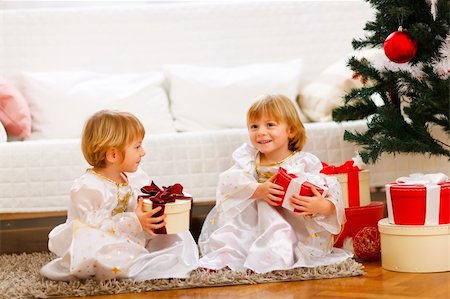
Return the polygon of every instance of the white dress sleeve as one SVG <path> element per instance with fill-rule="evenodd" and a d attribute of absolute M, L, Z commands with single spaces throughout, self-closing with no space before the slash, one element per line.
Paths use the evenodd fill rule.
<path fill-rule="evenodd" d="M 68 212 L 70 221 L 75 219 L 91 227 L 100 229 L 116 235 L 128 235 L 131 237 L 135 237 L 142 232 L 142 228 L 134 210 L 130 211 L 130 207 L 127 208 L 128 212 L 122 212 L 112 216 L 112 212 L 117 205 L 117 190 L 114 186 L 110 186 L 98 180 L 93 180 L 88 175 L 82 179 L 75 182 L 71 190 L 71 204 Z M 135 199 L 131 192 L 128 201 L 129 206 Z M 118 196 L 127 196 L 126 193 Z"/>
<path fill-rule="evenodd" d="M 151 182 L 149 177 L 145 171 L 140 167 L 139 167 L 136 172 L 130 173 L 126 173 L 128 180 L 129 184 L 131 187 L 133 192 L 134 198 L 134 200 L 130 200 L 127 211 L 135 211 L 135 210 L 137 206 L 137 199 L 140 194 L 142 194 L 141 190 L 140 190 L 143 186 L 150 185 Z"/>
<path fill-rule="evenodd" d="M 342 199 L 341 188 L 336 178 L 322 174 L 321 174 L 326 182 L 326 184 L 328 187 L 328 193 L 325 198 L 331 202 L 332 202 L 335 208 L 335 212 L 329 216 L 317 215 L 312 218 L 318 223 L 328 231 L 336 236 L 341 231 L 341 227 L 344 222 L 344 209 Z"/>
<path fill-rule="evenodd" d="M 252 148 L 246 144 L 244 144 L 233 153 L 233 158 L 235 163 L 231 168 L 220 174 L 219 179 L 216 196 L 217 206 L 220 212 L 224 212 L 231 217 L 233 217 L 245 209 L 248 205 L 252 203 L 251 197 L 259 185 L 254 176 L 252 164 L 254 165 Z"/>

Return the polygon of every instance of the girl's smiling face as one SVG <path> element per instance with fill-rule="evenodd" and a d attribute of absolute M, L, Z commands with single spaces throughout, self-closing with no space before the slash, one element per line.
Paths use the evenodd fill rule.
<path fill-rule="evenodd" d="M 251 143 L 261 154 L 262 163 L 274 163 L 283 159 L 293 152 L 288 149 L 289 140 L 292 136 L 291 130 L 285 122 L 277 120 L 273 117 L 263 114 L 260 118 L 250 121 L 248 125 L 248 129 Z"/>

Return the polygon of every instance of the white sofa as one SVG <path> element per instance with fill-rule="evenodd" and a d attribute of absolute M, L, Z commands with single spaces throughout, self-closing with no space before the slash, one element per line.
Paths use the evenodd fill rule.
<path fill-rule="evenodd" d="M 337 61 L 344 61 L 351 51 L 351 39 L 362 35 L 364 25 L 372 16 L 372 10 L 362 1 L 317 1 L 206 2 L 158 3 L 143 5 L 46 9 L 13 9 L 0 11 L 0 75 L 21 92 L 31 111 L 32 135 L 21 141 L 12 136 L 0 143 L 0 214 L 65 211 L 68 201 L 70 184 L 88 167 L 81 154 L 78 136 L 86 116 L 97 108 L 113 108 L 130 110 L 138 115 L 145 124 L 148 132 L 144 144 L 147 154 L 141 165 L 158 185 L 168 185 L 179 181 L 194 198 L 194 202 L 213 204 L 218 174 L 232 165 L 231 152 L 248 138 L 245 126 L 245 111 L 256 93 L 281 92 L 290 96 L 292 100 L 310 84 L 319 82 L 326 85 L 324 70 Z M 354 156 L 357 149 L 354 145 L 343 141 L 343 130 L 365 130 L 365 120 L 340 123 L 330 122 L 308 122 L 307 116 L 302 116 L 306 124 L 308 140 L 305 150 L 313 153 L 327 163 L 340 164 Z M 384 156 L 377 164 L 368 166 L 371 172 L 371 186 L 376 187 L 412 172 L 448 171 L 448 161 L 443 158 L 404 155 Z M 340 102 L 335 98 L 329 98 L 330 103 Z M 326 120 L 329 113 L 317 117 Z M 316 104 L 310 101 L 309 110 Z"/>

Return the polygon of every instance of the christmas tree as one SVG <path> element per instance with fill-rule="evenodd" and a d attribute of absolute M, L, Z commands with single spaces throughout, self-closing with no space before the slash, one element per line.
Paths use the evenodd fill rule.
<path fill-rule="evenodd" d="M 450 157 L 450 129 L 449 118 L 450 114 L 449 85 L 450 68 L 449 1 L 445 0 L 367 0 L 375 11 L 375 19 L 366 23 L 364 30 L 366 34 L 364 38 L 352 40 L 354 50 L 366 48 L 380 48 L 381 57 L 372 61 L 368 59 L 352 57 L 348 60 L 348 65 L 354 73 L 353 77 L 361 80 L 364 84 L 361 88 L 353 89 L 344 96 L 344 105 L 334 109 L 332 114 L 334 121 L 341 121 L 367 118 L 368 131 L 362 132 L 345 132 L 344 139 L 362 146 L 360 155 L 364 162 L 375 163 L 382 153 L 418 153 Z"/>

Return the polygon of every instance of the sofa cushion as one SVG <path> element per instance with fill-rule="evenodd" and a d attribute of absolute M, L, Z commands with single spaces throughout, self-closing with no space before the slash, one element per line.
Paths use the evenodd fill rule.
<path fill-rule="evenodd" d="M 295 102 L 298 92 L 303 63 L 301 59 L 276 63 L 252 64 L 233 67 L 218 67 L 187 65 L 166 65 L 164 69 L 169 85 L 169 96 L 176 129 L 180 131 L 195 131 L 208 129 L 241 128 L 246 128 L 246 112 L 257 96 L 266 93 L 280 93 L 285 95 Z"/>
<path fill-rule="evenodd" d="M 11 84 L 0 78 L 0 122 L 6 131 L 7 135 L 16 139 L 22 139 L 30 136 L 31 132 L 31 116 L 27 101 L 25 99 L 18 89 Z"/>
<path fill-rule="evenodd" d="M 333 63 L 322 71 L 317 78 L 314 78 L 311 82 L 301 89 L 298 101 L 302 110 L 311 121 L 328 121 L 332 120 L 332 110 L 337 107 L 343 105 L 344 101 L 344 96 L 353 89 L 362 87 L 363 85 L 360 78 L 353 77 L 354 72 L 347 65 L 349 58 L 353 56 L 359 59 L 365 58 L 372 61 L 385 54 L 379 49 L 363 49 L 365 50 L 355 51 L 343 58 Z"/>
<path fill-rule="evenodd" d="M 85 72 L 59 72 L 37 73 L 25 72 L 22 77 L 22 84 L 23 92 L 28 100 L 33 119 L 32 128 L 32 138 L 74 138 L 79 137 L 86 119 L 95 112 L 102 109 L 116 109 L 130 112 L 136 115 L 142 122 L 148 134 L 175 132 L 169 109 L 167 96 L 162 84 L 164 80 L 162 73 L 122 74 L 108 74 Z"/>

